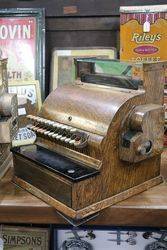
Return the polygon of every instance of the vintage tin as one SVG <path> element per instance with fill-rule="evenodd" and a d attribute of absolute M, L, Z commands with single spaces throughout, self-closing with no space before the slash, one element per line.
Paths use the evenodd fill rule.
<path fill-rule="evenodd" d="M 167 60 L 167 52 L 166 48 L 167 40 L 167 5 L 156 5 L 154 6 L 136 6 L 120 7 L 120 59 L 129 61 L 130 60 L 140 62 L 153 62 Z"/>
<path fill-rule="evenodd" d="M 3 249 L 5 250 L 9 249 L 18 250 L 49 250 L 49 237 L 50 233 L 48 228 L 36 228 L 28 227 L 8 226 L 2 226 L 1 224 L 1 228 L 0 231 L 1 235 L 0 240 L 1 238 L 4 246 Z"/>
<path fill-rule="evenodd" d="M 167 41 L 167 5 L 157 5 L 153 6 L 136 6 L 120 7 L 120 59 L 124 61 L 141 62 L 154 62 L 167 60 L 167 51 L 166 47 Z M 167 100 L 166 95 L 167 89 L 165 89 L 164 98 L 165 110 L 165 117 L 167 122 Z M 165 88 L 167 87 L 167 71 L 166 69 L 165 78 Z M 167 131 L 165 134 L 165 146 L 167 146 Z"/>

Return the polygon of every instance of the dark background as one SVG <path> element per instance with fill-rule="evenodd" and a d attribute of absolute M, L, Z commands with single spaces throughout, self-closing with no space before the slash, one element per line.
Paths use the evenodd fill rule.
<path fill-rule="evenodd" d="M 77 0 L 15 0 L 0 0 L 0 8 L 41 8 L 45 8 L 46 12 L 46 85 L 47 87 L 49 82 L 50 60 L 51 56 L 51 52 L 54 47 L 65 47 L 106 46 L 114 46 L 119 50 L 119 6 L 136 5 L 165 4 L 167 4 L 167 0 Z"/>

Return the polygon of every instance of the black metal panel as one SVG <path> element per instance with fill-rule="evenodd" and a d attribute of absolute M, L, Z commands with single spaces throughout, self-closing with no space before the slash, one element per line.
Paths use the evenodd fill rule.
<path fill-rule="evenodd" d="M 24 157 L 30 161 L 34 162 L 39 165 L 52 171 L 62 176 L 67 178 L 71 181 L 75 182 L 80 181 L 87 178 L 92 177 L 99 173 L 99 171 L 95 169 L 91 168 L 88 167 L 75 162 L 55 152 L 53 152 L 40 146 L 33 144 L 35 145 L 30 145 L 13 148 L 11 151 L 15 154 L 22 156 L 20 157 Z"/>

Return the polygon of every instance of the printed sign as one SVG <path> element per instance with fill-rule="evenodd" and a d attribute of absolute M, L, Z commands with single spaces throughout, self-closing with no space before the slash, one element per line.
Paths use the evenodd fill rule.
<path fill-rule="evenodd" d="M 18 96 L 18 98 L 22 98 L 20 97 L 28 99 L 31 103 L 33 105 L 37 102 L 37 98 L 35 85 L 23 85 L 21 86 L 9 86 L 9 93 L 16 93 Z"/>
<path fill-rule="evenodd" d="M 36 21 L 35 17 L 9 17 L 11 18 L 2 17 L 0 20 L 0 56 L 3 58 L 8 58 L 8 77 L 9 81 L 16 80 L 25 80 L 30 79 L 35 80 L 35 70 L 36 36 Z"/>
<path fill-rule="evenodd" d="M 22 145 L 26 145 L 33 144 L 35 142 L 36 138 L 36 134 L 32 131 L 25 127 L 23 128 L 19 128 L 18 132 L 17 133 L 12 142 L 12 147 L 17 147 Z"/>
<path fill-rule="evenodd" d="M 42 96 L 44 100 L 45 94 L 45 31 L 45 18 L 44 20 L 45 10 L 42 8 L 11 8 L 7 9 L 0 9 L 0 58 L 8 58 L 8 66 L 7 64 L 8 71 L 7 76 L 10 84 L 16 81 L 27 81 L 38 80 L 40 85 Z"/>
<path fill-rule="evenodd" d="M 20 127 L 24 127 L 27 125 L 27 121 L 26 117 L 28 114 L 37 115 L 37 113 L 41 107 L 41 94 L 40 90 L 39 83 L 38 81 L 14 81 L 8 86 L 9 93 L 12 93 L 17 94 L 18 100 L 18 109 L 19 121 L 19 125 Z"/>
<path fill-rule="evenodd" d="M 49 250 L 49 230 L 47 229 L 34 228 L 26 227 L 6 227 L 6 226 L 2 228 L 1 236 L 3 241 L 4 246 L 4 250 L 12 249 L 13 250 Z"/>
<path fill-rule="evenodd" d="M 167 5 L 158 5 L 156 6 L 138 6 L 138 10 L 137 8 L 132 6 L 126 7 L 120 7 L 120 23 L 121 21 L 120 30 L 120 59 L 129 61 L 130 60 L 140 62 L 155 62 L 160 61 L 167 60 L 167 52 L 166 48 L 167 38 Z"/>

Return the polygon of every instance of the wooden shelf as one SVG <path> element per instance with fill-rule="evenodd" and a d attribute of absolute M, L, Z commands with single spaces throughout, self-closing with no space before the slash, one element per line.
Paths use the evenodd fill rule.
<path fill-rule="evenodd" d="M 163 227 L 167 227 L 167 183 L 163 183 L 150 189 L 138 195 L 134 196 L 111 207 L 100 212 L 99 216 L 87 223 L 93 225 L 132 226 Z M 6 175 L 0 182 L 0 223 L 23 223 L 46 224 L 54 223 L 55 224 L 63 224 L 67 222 L 57 214 L 56 210 L 49 206 L 45 203 L 41 201 L 37 198 L 22 189 L 11 182 L 12 174 L 11 169 Z M 163 153 L 162 162 L 162 171 L 163 175 L 166 175 L 167 155 L 167 150 L 166 153 Z"/>

